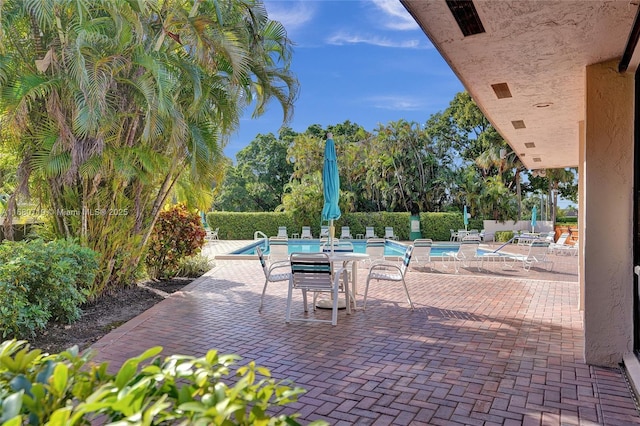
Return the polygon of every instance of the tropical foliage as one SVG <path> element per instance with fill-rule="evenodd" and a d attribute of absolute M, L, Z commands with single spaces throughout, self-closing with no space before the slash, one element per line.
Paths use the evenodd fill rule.
<path fill-rule="evenodd" d="M 15 186 L 7 202 L 5 231 L 10 238 L 12 217 L 19 197 L 31 192 L 46 209 L 58 237 L 73 237 L 101 254 L 97 292 L 132 283 L 158 216 L 168 201 L 184 199 L 204 209 L 210 204 L 213 184 L 221 180 L 226 164 L 221 151 L 225 137 L 236 128 L 243 110 L 252 106 L 254 116 L 262 113 L 271 99 L 278 101 L 288 119 L 297 93 L 297 82 L 289 69 L 291 50 L 283 25 L 269 19 L 260 0 L 141 1 L 107 0 L 76 0 L 30 1 L 6 0 L 0 3 L 0 132 L 4 149 L 14 154 L 18 160 Z"/>

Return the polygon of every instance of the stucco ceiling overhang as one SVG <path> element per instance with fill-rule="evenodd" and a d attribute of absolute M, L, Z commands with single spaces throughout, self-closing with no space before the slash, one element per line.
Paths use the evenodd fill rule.
<path fill-rule="evenodd" d="M 555 1 L 495 0 L 473 2 L 486 32 L 464 37 L 445 0 L 400 0 L 448 63 L 484 113 L 529 169 L 572 167 L 578 166 L 578 124 L 584 117 L 585 69 L 587 65 L 622 58 L 638 7 L 638 1 L 620 0 L 616 1 L 564 0 Z M 499 99 L 491 85 L 506 83 L 512 96 Z M 638 54 L 634 54 L 627 72 L 634 72 L 638 62 Z"/>

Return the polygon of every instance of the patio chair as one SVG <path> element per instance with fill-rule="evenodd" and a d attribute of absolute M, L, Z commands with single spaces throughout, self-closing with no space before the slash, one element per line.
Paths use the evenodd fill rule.
<path fill-rule="evenodd" d="M 433 262 L 430 255 L 433 241 L 430 239 L 416 239 L 413 243 L 414 248 L 413 251 L 412 260 L 413 264 L 424 264 L 424 266 L 429 265 L 432 272 L 434 262 Z"/>
<path fill-rule="evenodd" d="M 548 249 L 549 252 L 552 253 L 556 252 L 556 250 L 562 250 L 568 246 L 567 241 L 570 235 L 570 233 L 566 232 L 567 233 L 562 233 L 558 239 L 555 243 L 550 243 Z"/>
<path fill-rule="evenodd" d="M 206 231 L 207 233 L 205 237 L 205 241 L 214 241 L 219 240 L 219 236 L 218 235 L 219 231 L 219 227 L 212 231 L 208 230 Z"/>
<path fill-rule="evenodd" d="M 265 281 L 261 297 L 258 311 L 262 312 L 264 298 L 268 284 L 270 283 L 290 281 L 291 275 L 291 269 L 290 262 L 287 260 L 278 261 L 267 264 L 261 248 L 258 245 L 255 250 L 261 264 L 265 277 Z"/>
<path fill-rule="evenodd" d="M 374 227 L 366 227 L 365 232 L 364 239 L 377 238 L 375 234 Z"/>
<path fill-rule="evenodd" d="M 478 271 L 480 271 L 478 264 L 481 260 L 477 253 L 479 245 L 479 238 L 475 238 L 471 236 L 464 239 L 460 243 L 458 250 L 454 252 L 446 252 L 442 258 L 447 257 L 448 260 L 453 260 L 454 264 L 455 272 L 459 273 L 459 264 L 465 267 L 470 267 L 471 262 L 475 261 Z"/>
<path fill-rule="evenodd" d="M 385 239 L 379 238 L 371 238 L 366 240 L 366 252 L 369 256 L 368 260 L 371 264 L 377 261 L 385 261 L 385 254 L 384 256 L 386 240 Z"/>
<path fill-rule="evenodd" d="M 352 235 L 351 235 L 349 226 L 343 226 L 341 230 L 341 234 L 340 239 L 353 239 Z"/>
<path fill-rule="evenodd" d="M 454 229 L 450 229 L 450 241 L 457 241 L 458 239 L 458 234 Z"/>
<path fill-rule="evenodd" d="M 280 238 L 288 238 L 287 230 L 286 226 L 281 226 L 278 228 L 278 232 L 277 237 Z"/>
<path fill-rule="evenodd" d="M 288 247 L 288 239 L 286 238 L 270 237 L 268 241 L 269 245 L 269 261 L 273 262 L 281 260 L 286 260 L 289 258 Z"/>
<path fill-rule="evenodd" d="M 487 242 L 491 241 L 491 242 L 495 241 L 495 234 L 491 232 L 486 232 L 486 230 L 484 229 L 482 229 L 479 234 L 481 239 L 483 242 Z"/>
<path fill-rule="evenodd" d="M 545 241 L 533 241 L 529 247 L 529 252 L 525 255 L 513 256 L 514 262 L 522 262 L 523 270 L 529 271 L 534 264 L 540 263 L 544 265 L 549 265 L 549 267 L 544 269 L 551 271 L 553 267 L 553 262 L 547 258 L 549 243 Z"/>
<path fill-rule="evenodd" d="M 321 228 L 319 237 L 322 239 L 324 238 L 328 238 L 329 236 L 329 226 L 322 225 Z"/>
<path fill-rule="evenodd" d="M 385 227 L 385 239 L 389 239 L 398 240 L 398 238 L 394 233 L 393 227 Z"/>
<path fill-rule="evenodd" d="M 335 326 L 337 324 L 338 302 L 339 293 L 343 292 L 345 296 L 347 314 L 351 314 L 349 288 L 346 276 L 346 269 L 340 268 L 336 273 L 332 273 L 332 264 L 327 253 L 292 253 L 290 258 L 291 262 L 291 277 L 289 281 L 289 286 L 286 311 L 286 322 L 297 321 L 328 322 Z M 291 307 L 293 294 L 293 290 L 301 290 L 303 295 L 304 312 L 308 312 L 307 296 L 307 292 L 314 292 L 314 295 L 323 292 L 330 293 L 332 298 L 332 313 L 331 320 L 326 320 L 307 318 L 291 318 Z M 314 303 L 314 312 L 316 308 Z"/>
<path fill-rule="evenodd" d="M 414 309 L 405 280 L 405 276 L 409 265 L 411 261 L 412 252 L 414 247 L 411 245 L 406 248 L 403 258 L 402 263 L 399 265 L 395 263 L 385 262 L 381 262 L 373 263 L 369 269 L 366 284 L 363 302 L 363 310 L 366 310 L 366 305 L 369 286 L 371 280 L 398 282 L 402 282 L 406 296 L 412 310 Z"/>
<path fill-rule="evenodd" d="M 303 226 L 302 229 L 300 236 L 301 239 L 313 239 L 312 233 L 311 232 L 311 228 L 308 226 Z"/>
<path fill-rule="evenodd" d="M 566 244 L 562 246 L 555 247 L 553 250 L 554 253 L 560 255 L 572 255 L 576 256 L 578 255 L 579 247 L 579 242 L 577 241 L 572 245 Z"/>

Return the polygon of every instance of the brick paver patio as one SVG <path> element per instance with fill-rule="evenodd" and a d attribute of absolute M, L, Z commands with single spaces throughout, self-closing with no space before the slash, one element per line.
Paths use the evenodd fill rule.
<path fill-rule="evenodd" d="M 213 347 L 224 353 L 235 353 L 269 368 L 276 379 L 290 379 L 308 391 L 296 403 L 283 410 L 300 413 L 302 423 L 321 418 L 335 425 L 617 425 L 640 424 L 634 401 L 620 370 L 588 366 L 583 361 L 582 317 L 578 308 L 577 258 L 557 256 L 553 274 L 538 270 L 527 273 L 520 268 L 479 272 L 472 268 L 463 268 L 459 275 L 437 263 L 435 272 L 420 268 L 407 273 L 408 284 L 416 309 L 410 312 L 400 285 L 373 282 L 371 286 L 366 311 L 360 309 L 349 316 L 340 310 L 337 327 L 320 323 L 284 323 L 287 284 L 276 284 L 268 289 L 263 314 L 257 312 L 264 277 L 257 260 L 219 261 L 212 271 L 94 344 L 98 360 L 109 360 L 114 367 L 151 346 L 162 345 L 166 355 L 175 353 L 201 355 Z M 301 298 L 298 294 L 293 313 L 302 314 Z M 366 269 L 360 269 L 359 288 L 363 292 Z M 318 310 L 314 315 L 329 318 L 330 311 Z"/>

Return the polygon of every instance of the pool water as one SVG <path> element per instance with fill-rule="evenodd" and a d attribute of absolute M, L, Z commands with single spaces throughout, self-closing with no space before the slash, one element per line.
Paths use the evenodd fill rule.
<path fill-rule="evenodd" d="M 288 239 L 288 253 L 301 252 L 313 253 L 320 252 L 321 244 L 319 240 L 303 239 Z M 454 252 L 458 250 L 459 244 L 442 242 L 443 243 L 434 243 L 431 250 L 431 257 L 442 257 L 448 252 Z M 255 255 L 255 247 L 260 246 L 263 250 L 264 255 L 269 253 L 268 242 L 264 240 L 260 240 L 241 249 L 232 252 L 232 254 L 245 255 Z M 406 249 L 406 245 L 393 241 L 387 240 L 385 244 L 385 256 L 402 256 Z M 355 253 L 366 253 L 366 240 L 351 240 Z M 489 251 L 479 250 L 479 253 L 484 253 Z"/>

